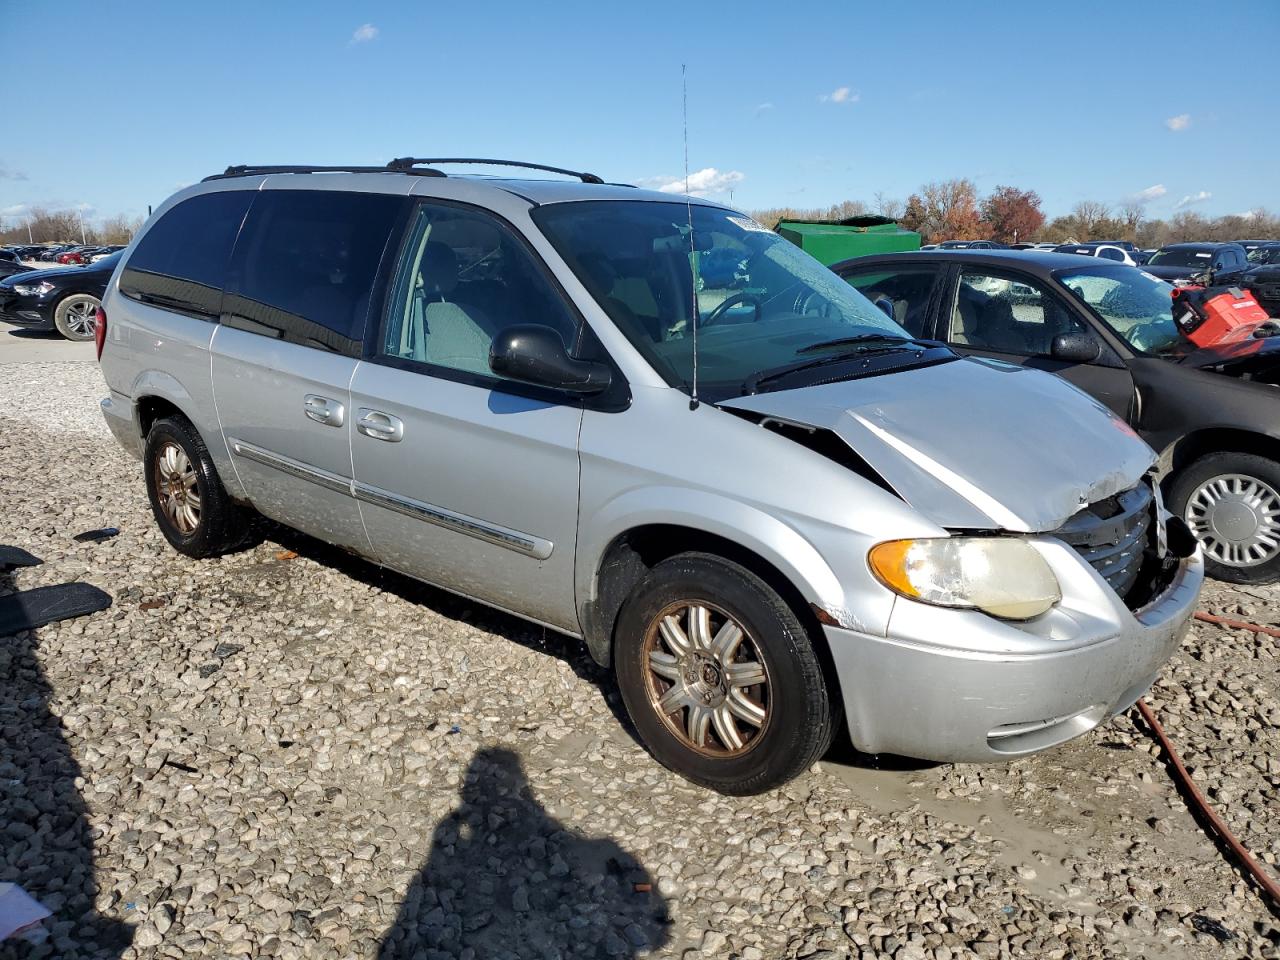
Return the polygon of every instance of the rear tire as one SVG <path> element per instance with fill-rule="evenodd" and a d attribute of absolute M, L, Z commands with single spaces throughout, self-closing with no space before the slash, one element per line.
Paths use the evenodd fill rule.
<path fill-rule="evenodd" d="M 250 531 L 250 516 L 232 501 L 221 482 L 206 446 L 191 422 L 179 414 L 155 421 L 148 434 L 144 454 L 144 467 L 148 494 L 156 522 L 168 542 L 178 551 L 193 558 L 206 558 L 233 550 L 245 542 Z"/>
<path fill-rule="evenodd" d="M 828 688 L 810 634 L 792 609 L 766 582 L 740 565 L 710 554 L 684 553 L 657 564 L 636 587 L 620 611 L 615 632 L 615 668 L 623 699 L 643 742 L 659 762 L 689 780 L 724 794 L 755 795 L 783 785 L 813 765 L 829 748 L 840 718 L 840 707 Z"/>
<path fill-rule="evenodd" d="M 54 323 L 59 333 L 70 341 L 86 341 L 93 340 L 96 323 L 95 314 L 101 303 L 99 299 L 89 294 L 73 293 L 59 301 L 54 310 Z"/>
<path fill-rule="evenodd" d="M 1168 510 L 1185 520 L 1203 547 L 1207 574 L 1222 581 L 1246 584 L 1262 584 L 1280 581 L 1280 511 L 1280 466 L 1276 461 L 1251 454 L 1225 452 L 1207 455 L 1193 462 L 1173 478 L 1168 499 Z"/>

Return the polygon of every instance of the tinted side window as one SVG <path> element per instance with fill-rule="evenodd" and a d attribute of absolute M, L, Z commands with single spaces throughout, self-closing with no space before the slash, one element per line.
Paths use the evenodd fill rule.
<path fill-rule="evenodd" d="M 892 306 L 892 317 L 914 337 L 926 336 L 925 326 L 928 312 L 927 308 L 938 270 L 934 265 L 900 266 L 873 268 L 845 275 L 845 279 L 855 288 L 874 303 L 886 298 Z"/>
<path fill-rule="evenodd" d="M 406 200 L 392 195 L 310 190 L 267 190 L 258 194 L 236 247 L 232 280 L 224 302 L 222 321 L 226 325 L 282 340 L 356 356 L 361 353 L 363 334 L 379 264 Z"/>
<path fill-rule="evenodd" d="M 533 324 L 549 327 L 558 333 L 568 351 L 575 349 L 579 323 L 525 247 L 498 221 L 479 212 L 443 205 L 425 204 L 419 207 L 391 293 L 387 322 L 378 347 L 379 355 L 488 378 L 499 378 L 488 366 L 493 337 L 512 325 Z"/>
<path fill-rule="evenodd" d="M 218 314 L 232 247 L 254 195 L 252 191 L 225 191 L 199 195 L 176 205 L 147 231 L 130 257 L 121 278 L 120 289 L 123 294 L 135 299 L 211 318 Z"/>

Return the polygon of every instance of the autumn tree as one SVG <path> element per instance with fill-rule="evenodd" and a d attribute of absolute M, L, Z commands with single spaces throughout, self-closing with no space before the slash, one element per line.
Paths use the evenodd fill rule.
<path fill-rule="evenodd" d="M 1029 239 L 1044 225 L 1045 218 L 1040 208 L 1041 199 L 1035 191 L 1018 189 L 1011 186 L 998 186 L 981 204 L 982 217 L 989 227 L 989 238 L 1008 243 Z"/>
<path fill-rule="evenodd" d="M 966 178 L 925 184 L 919 193 L 909 197 L 903 220 L 904 227 L 918 231 L 927 242 L 951 239 L 965 240 L 982 238 L 983 230 L 982 220 L 978 209 L 976 185 Z"/>

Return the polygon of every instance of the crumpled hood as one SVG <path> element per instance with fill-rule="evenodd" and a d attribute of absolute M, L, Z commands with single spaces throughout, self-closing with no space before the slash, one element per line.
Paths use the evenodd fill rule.
<path fill-rule="evenodd" d="M 944 527 L 1040 532 L 1056 529 L 1082 507 L 1133 487 L 1156 460 L 1154 452 L 1130 427 L 1110 411 L 1059 377 L 994 361 L 966 358 L 938 365 L 896 373 L 732 399 L 720 404 L 835 432 L 913 508 Z"/>

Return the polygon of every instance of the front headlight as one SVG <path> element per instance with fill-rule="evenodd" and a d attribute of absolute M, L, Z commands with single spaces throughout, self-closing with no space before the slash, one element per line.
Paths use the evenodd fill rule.
<path fill-rule="evenodd" d="M 48 281 L 40 281 L 42 282 L 31 284 L 15 284 L 13 288 L 18 294 L 25 296 L 41 296 L 50 292 L 55 288 L 54 284 Z"/>
<path fill-rule="evenodd" d="M 1059 584 L 1046 562 L 1029 543 L 1013 537 L 955 537 L 947 538 L 890 541 L 876 545 L 867 556 L 873 573 L 889 588 L 903 597 L 945 607 L 976 608 L 999 618 L 1025 620 L 1047 612 L 1062 598 Z"/>

